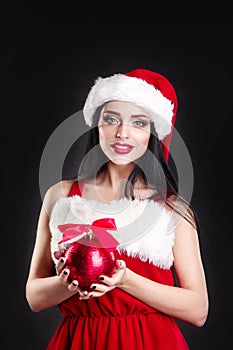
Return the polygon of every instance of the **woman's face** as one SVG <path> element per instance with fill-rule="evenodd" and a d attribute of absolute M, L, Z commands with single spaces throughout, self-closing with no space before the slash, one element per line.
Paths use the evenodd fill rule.
<path fill-rule="evenodd" d="M 142 108 L 128 102 L 112 101 L 106 103 L 101 112 L 98 125 L 100 146 L 107 157 L 114 163 L 120 165 L 125 165 L 135 161 L 141 157 L 145 152 L 147 148 L 150 136 L 150 121 L 149 117 Z"/>

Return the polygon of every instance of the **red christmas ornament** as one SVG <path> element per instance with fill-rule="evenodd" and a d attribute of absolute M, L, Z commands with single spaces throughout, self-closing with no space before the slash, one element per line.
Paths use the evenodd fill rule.
<path fill-rule="evenodd" d="M 85 237 L 78 242 L 74 242 L 65 252 L 66 264 L 66 268 L 70 269 L 70 280 L 78 280 L 80 289 L 87 290 L 93 282 L 99 282 L 98 277 L 103 274 L 111 277 L 114 269 L 115 264 L 115 260 L 113 252 L 109 251 L 102 247 L 97 247 L 98 241 L 94 238 Z"/>
<path fill-rule="evenodd" d="M 58 227 L 63 233 L 62 241 L 58 243 L 69 243 L 64 255 L 66 262 L 65 267 L 69 269 L 70 273 L 69 278 L 70 281 L 75 280 L 79 281 L 79 287 L 83 290 L 88 290 L 91 284 L 99 281 L 98 277 L 101 275 L 105 275 L 111 277 L 113 273 L 115 265 L 115 258 L 113 252 L 118 244 L 117 240 L 105 229 L 116 229 L 115 223 L 114 219 L 108 218 L 94 221 L 92 225 L 76 224 L 71 224 L 59 225 Z"/>

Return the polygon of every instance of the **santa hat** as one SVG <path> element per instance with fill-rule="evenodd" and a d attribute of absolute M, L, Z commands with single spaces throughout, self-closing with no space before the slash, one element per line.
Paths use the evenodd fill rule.
<path fill-rule="evenodd" d="M 106 78 L 98 77 L 95 82 L 90 91 L 85 102 L 83 110 L 85 122 L 88 126 L 92 126 L 93 119 L 96 109 L 103 104 L 112 100 L 131 102 L 139 106 L 145 110 L 153 122 L 164 152 L 165 159 L 168 160 L 170 142 L 175 121 L 178 103 L 176 93 L 174 88 L 167 78 L 160 74 L 146 69 L 137 69 L 124 74 L 118 73 Z"/>

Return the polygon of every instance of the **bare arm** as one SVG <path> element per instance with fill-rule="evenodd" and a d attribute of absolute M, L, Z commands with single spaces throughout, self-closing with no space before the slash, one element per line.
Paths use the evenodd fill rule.
<path fill-rule="evenodd" d="M 174 247 L 174 257 L 175 261 L 174 265 L 178 278 L 180 286 L 178 287 L 164 285 L 150 280 L 139 275 L 130 270 L 125 266 L 117 271 L 113 278 L 104 277 L 104 284 L 100 284 L 96 285 L 96 291 L 92 292 L 93 296 L 99 296 L 103 293 L 114 287 L 118 287 L 128 293 L 144 302 L 150 306 L 160 311 L 172 316 L 193 324 L 200 327 L 205 323 L 208 311 L 208 297 L 204 271 L 201 259 L 197 232 L 184 218 L 176 230 L 176 237 Z"/>
<path fill-rule="evenodd" d="M 59 304 L 60 303 L 78 292 L 78 286 L 69 285 L 67 281 L 67 276 L 57 276 L 54 263 L 51 257 L 50 245 L 51 235 L 49 228 L 49 215 L 54 202 L 62 195 L 66 195 L 69 191 L 70 185 L 69 183 L 59 183 L 48 190 L 43 203 L 39 217 L 37 228 L 35 245 L 32 256 L 28 277 L 26 284 L 26 298 L 31 309 L 36 312 L 40 311 Z M 61 270 L 58 265 L 59 273 Z"/>

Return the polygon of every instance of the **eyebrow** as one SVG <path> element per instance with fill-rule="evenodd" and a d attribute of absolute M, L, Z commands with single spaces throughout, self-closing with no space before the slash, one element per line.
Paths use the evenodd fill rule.
<path fill-rule="evenodd" d="M 109 110 L 107 110 L 103 112 L 103 114 L 108 113 L 115 114 L 113 115 L 120 116 L 120 113 L 115 111 Z M 146 115 L 140 114 L 136 115 L 138 114 L 134 115 L 129 116 L 132 118 L 139 117 L 145 118 L 148 119 L 150 118 Z"/>
<path fill-rule="evenodd" d="M 109 110 L 107 110 L 102 113 L 104 114 L 105 113 L 109 113 L 114 114 L 120 116 L 120 113 L 118 112 L 113 111 Z"/>

